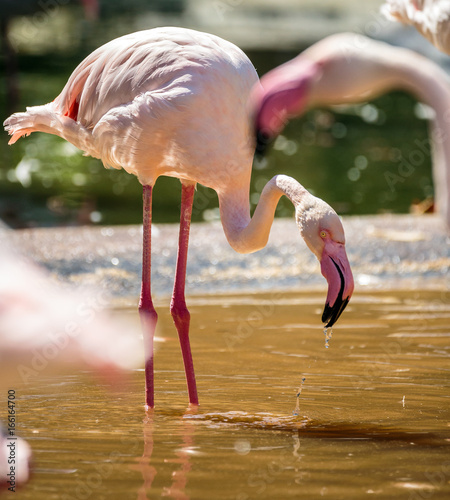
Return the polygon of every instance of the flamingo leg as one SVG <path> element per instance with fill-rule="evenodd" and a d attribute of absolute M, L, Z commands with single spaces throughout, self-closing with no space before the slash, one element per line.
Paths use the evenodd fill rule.
<path fill-rule="evenodd" d="M 178 332 L 184 364 L 189 397 L 189 402 L 194 405 L 198 405 L 198 398 L 192 357 L 189 339 L 190 313 L 187 308 L 185 300 L 185 283 L 189 236 L 193 201 L 195 189 L 195 184 L 190 183 L 188 184 L 182 184 L 182 193 L 181 208 L 180 229 L 177 260 L 175 279 L 174 286 L 170 308 L 173 319 Z"/>
<path fill-rule="evenodd" d="M 145 398 L 146 406 L 150 408 L 154 408 L 154 386 L 153 347 L 154 336 L 157 320 L 157 314 L 154 308 L 151 295 L 151 231 L 152 213 L 151 209 L 152 201 L 152 192 L 153 186 L 149 185 L 143 185 L 143 249 L 142 272 L 142 279 L 141 292 L 139 304 L 139 311 L 143 333 L 145 360 Z"/>

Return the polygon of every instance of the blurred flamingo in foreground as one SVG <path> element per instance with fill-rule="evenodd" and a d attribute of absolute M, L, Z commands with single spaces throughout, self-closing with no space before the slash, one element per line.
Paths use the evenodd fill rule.
<path fill-rule="evenodd" d="M 261 86 L 255 88 L 251 98 L 253 108 L 257 139 L 257 151 L 263 152 L 270 141 L 281 132 L 289 118 L 299 116 L 314 107 L 363 102 L 395 89 L 403 89 L 413 94 L 434 109 L 434 117 L 431 123 L 431 148 L 421 145 L 421 154 L 433 154 L 433 171 L 435 194 L 437 207 L 450 229 L 450 134 L 448 120 L 450 113 L 450 81 L 445 71 L 428 59 L 407 49 L 399 48 L 355 34 L 343 33 L 328 37 L 311 46 L 295 58 L 264 75 L 261 80 Z"/>
<path fill-rule="evenodd" d="M 386 0 L 386 3 L 381 6 L 381 12 L 389 19 L 412 25 L 437 48 L 443 52 L 450 54 L 450 0 Z"/>
<path fill-rule="evenodd" d="M 122 370 L 140 367 L 143 361 L 139 337 L 128 322 L 124 322 L 116 318 L 112 319 L 105 311 L 106 299 L 97 291 L 71 290 L 58 286 L 37 266 L 4 250 L 0 252 L 0 351 L 0 389 L 9 388 L 16 383 L 28 384 L 37 380 L 42 373 L 48 374 L 66 372 L 70 372 L 73 366 L 93 369 L 106 380 L 114 382 Z"/>
<path fill-rule="evenodd" d="M 111 318 L 101 310 L 104 303 L 97 294 L 88 294 L 84 291 L 69 291 L 58 286 L 38 267 L 5 249 L 7 233 L 1 229 L 2 247 L 0 254 L 0 358 L 0 388 L 3 394 L 19 385 L 39 382 L 40 376 L 68 372 L 75 367 L 92 369 L 108 382 L 115 383 L 123 370 L 142 366 L 142 356 L 139 337 L 129 324 Z M 15 424 L 18 420 L 13 420 L 14 425 L 10 429 L 0 427 L 0 490 L 12 488 L 26 482 L 29 477 L 29 464 L 31 460 L 31 448 L 25 441 L 16 435 L 21 431 Z M 11 451 L 14 456 L 14 475 L 9 477 Z M 5 426 L 10 424 L 9 418 L 14 418 L 13 407 Z"/>
<path fill-rule="evenodd" d="M 338 216 L 327 204 L 311 195 L 294 179 L 284 176 L 275 176 L 264 188 L 252 219 L 249 210 L 249 189 L 254 147 L 248 110 L 248 97 L 258 78 L 254 67 L 242 51 L 232 44 L 215 36 L 181 28 L 161 28 L 134 33 L 114 40 L 96 50 L 76 68 L 60 95 L 47 105 L 28 108 L 26 113 L 16 113 L 4 122 L 6 129 L 12 136 L 10 144 L 36 130 L 59 135 L 110 167 L 121 168 L 136 175 L 143 185 L 144 227 L 142 284 L 139 310 L 143 327 L 146 356 L 146 405 L 154 407 L 153 368 L 153 339 L 157 316 L 151 297 L 151 203 L 153 187 L 159 176 L 178 177 L 182 184 L 181 215 L 179 245 L 171 311 L 179 336 L 185 368 L 190 403 L 199 404 L 189 339 L 190 315 L 185 302 L 185 280 L 189 233 L 195 187 L 197 182 L 213 189 L 218 193 L 223 229 L 230 244 L 237 252 L 248 253 L 261 249 L 266 245 L 278 200 L 285 194 L 296 207 L 296 221 L 307 244 L 321 262 L 321 269 L 329 284 L 327 300 L 322 320 L 329 326 L 333 325 L 347 304 L 353 291 L 353 280 L 345 249 L 344 231 Z"/>

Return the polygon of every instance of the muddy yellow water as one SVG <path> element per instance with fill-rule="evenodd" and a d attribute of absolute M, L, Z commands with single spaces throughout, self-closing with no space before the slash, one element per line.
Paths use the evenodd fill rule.
<path fill-rule="evenodd" d="M 191 338 L 201 407 L 188 410 L 184 374 L 177 338 L 164 299 L 157 302 L 160 317 L 155 365 L 156 409 L 146 415 L 143 405 L 143 371 L 134 371 L 118 390 L 112 391 L 90 373 L 78 373 L 51 379 L 43 370 L 31 384 L 15 386 L 19 433 L 31 444 L 34 453 L 33 476 L 29 484 L 17 492 L 4 494 L 16 499 L 150 499 L 164 497 L 179 499 L 277 499 L 302 498 L 359 499 L 363 498 L 438 499 L 450 498 L 450 292 L 409 292 L 357 293 L 335 329 L 326 349 L 320 318 L 324 297 L 322 292 L 200 297 L 189 298 L 192 319 Z M 121 308 L 116 313 L 137 317 L 135 309 Z"/>

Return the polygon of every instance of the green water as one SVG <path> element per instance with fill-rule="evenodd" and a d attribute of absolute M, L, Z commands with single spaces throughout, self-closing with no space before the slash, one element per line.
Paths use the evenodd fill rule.
<path fill-rule="evenodd" d="M 276 173 L 284 173 L 295 177 L 311 191 L 331 204 L 341 214 L 406 213 L 414 200 L 421 200 L 433 194 L 430 157 L 427 153 L 392 187 L 386 176 L 398 174 L 400 165 L 417 147 L 415 141 L 425 141 L 427 137 L 427 122 L 421 118 L 423 111 L 414 99 L 404 93 L 392 93 L 369 103 L 332 110 L 312 110 L 303 117 L 291 122 L 263 162 L 255 162 L 251 186 L 251 200 L 253 208 L 265 183 Z M 141 187 L 136 179 L 123 171 L 105 170 L 100 161 L 82 156 L 81 152 L 57 137 L 35 133 L 11 147 L 7 146 L 7 135 L 3 131 L 0 142 L 0 217 L 16 227 L 42 225 L 96 223 L 107 224 L 139 223 L 141 219 Z M 18 59 L 20 100 L 17 111 L 29 106 L 50 102 L 59 93 L 71 72 L 87 53 L 105 41 L 108 31 L 103 27 L 93 40 L 79 45 L 78 50 L 65 53 L 61 52 L 22 56 Z M 154 222 L 173 222 L 179 220 L 180 184 L 177 179 L 159 178 L 154 195 Z M 195 201 L 193 221 L 208 220 L 217 217 L 217 195 L 211 190 L 200 186 Z M 297 52 L 252 52 L 247 52 L 260 74 L 295 56 Z M 3 70 L 0 74 L 0 117 L 2 121 L 8 115 L 5 91 L 5 76 Z M 277 215 L 286 216 L 292 213 L 292 206 L 285 200 L 278 206 Z"/>

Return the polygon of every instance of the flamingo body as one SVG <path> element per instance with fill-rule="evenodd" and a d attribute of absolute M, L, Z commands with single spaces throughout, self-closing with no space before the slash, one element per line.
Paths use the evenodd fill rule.
<path fill-rule="evenodd" d="M 144 225 L 142 284 L 139 310 L 144 334 L 146 385 L 146 405 L 153 408 L 153 340 L 157 317 L 151 295 L 151 202 L 154 183 L 160 175 L 178 177 L 182 183 L 180 234 L 171 312 L 178 332 L 185 368 L 190 403 L 199 404 L 189 339 L 190 316 L 184 294 L 190 223 L 196 182 L 217 190 L 224 233 L 232 247 L 242 253 L 254 252 L 266 245 L 278 200 L 285 194 L 295 206 L 297 224 L 305 241 L 321 263 L 322 272 L 329 284 L 327 299 L 322 321 L 330 326 L 336 322 L 353 292 L 353 279 L 345 250 L 344 230 L 337 214 L 326 203 L 310 194 L 294 179 L 284 176 L 276 176 L 265 186 L 254 214 L 250 218 L 249 205 L 249 190 L 254 147 L 248 103 L 251 89 L 259 84 L 256 72 L 250 61 L 240 49 L 216 36 L 180 28 L 162 28 L 135 33 L 116 39 L 97 49 L 76 68 L 60 95 L 52 103 L 27 109 L 25 113 L 14 114 L 3 123 L 13 143 L 21 136 L 37 131 L 59 135 L 90 155 L 101 159 L 106 166 L 121 168 L 136 175 L 143 185 Z"/>
<path fill-rule="evenodd" d="M 130 34 L 111 41 L 90 54 L 74 71 L 60 95 L 48 105 L 28 108 L 26 113 L 13 115 L 7 125 L 14 133 L 9 143 L 14 143 L 19 137 L 35 130 L 41 130 L 61 136 L 95 158 L 100 158 L 106 166 L 123 169 L 137 176 L 143 185 L 153 185 L 160 174 L 201 183 L 218 191 L 248 174 L 253 154 L 251 141 L 244 145 L 244 138 L 248 137 L 245 100 L 258 77 L 253 66 L 244 53 L 231 43 L 212 35 L 176 28 L 160 28 Z M 215 165 L 211 166 L 211 156 L 215 159 Z M 189 146 L 201 143 L 201 148 Z"/>

